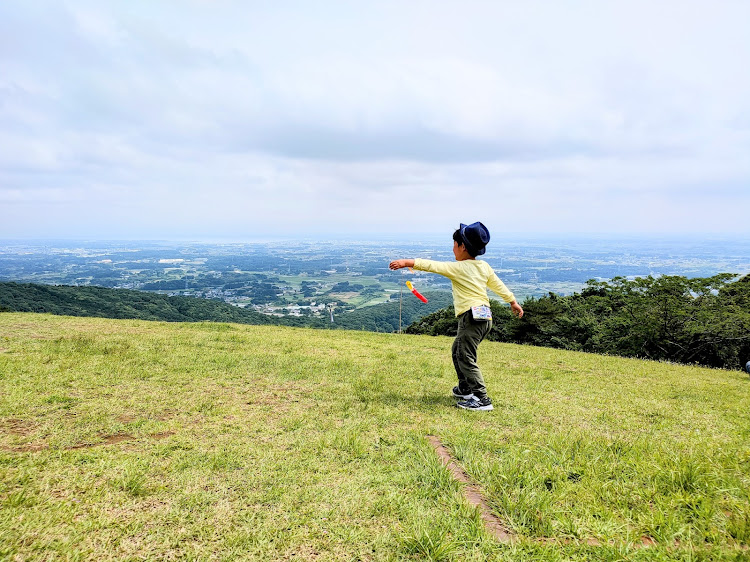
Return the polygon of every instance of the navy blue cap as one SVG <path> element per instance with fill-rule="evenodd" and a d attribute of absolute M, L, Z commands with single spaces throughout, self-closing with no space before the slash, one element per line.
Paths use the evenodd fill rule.
<path fill-rule="evenodd" d="M 471 255 L 476 256 L 483 255 L 487 251 L 485 247 L 490 240 L 490 234 L 487 228 L 480 222 L 476 222 L 468 225 L 460 223 L 460 234 L 465 246 Z"/>

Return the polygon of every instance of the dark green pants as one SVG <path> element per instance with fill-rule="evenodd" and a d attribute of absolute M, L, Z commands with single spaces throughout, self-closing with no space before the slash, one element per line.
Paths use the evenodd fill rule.
<path fill-rule="evenodd" d="M 452 356 L 459 383 L 459 388 L 462 392 L 471 393 L 480 398 L 486 397 L 487 393 L 483 377 L 477 363 L 477 348 L 490 331 L 492 326 L 492 320 L 473 320 L 471 309 L 458 317 L 458 332 L 452 347 Z"/>

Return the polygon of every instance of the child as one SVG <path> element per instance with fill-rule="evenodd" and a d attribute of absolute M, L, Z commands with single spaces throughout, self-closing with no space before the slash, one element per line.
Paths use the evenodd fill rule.
<path fill-rule="evenodd" d="M 480 221 L 469 225 L 462 224 L 453 234 L 454 245 L 453 250 L 456 262 L 441 262 L 417 258 L 396 260 L 388 264 L 391 270 L 409 267 L 420 270 L 439 274 L 451 279 L 455 313 L 459 320 L 458 332 L 452 347 L 452 356 L 459 383 L 453 390 L 453 395 L 457 400 L 457 406 L 464 409 L 482 411 L 493 410 L 493 404 L 488 396 L 481 372 L 477 365 L 477 349 L 492 327 L 491 311 L 486 291 L 488 287 L 510 304 L 513 314 L 523 317 L 523 310 L 513 295 L 486 262 L 475 260 L 476 256 L 485 254 L 485 248 L 490 239 L 489 231 Z"/>

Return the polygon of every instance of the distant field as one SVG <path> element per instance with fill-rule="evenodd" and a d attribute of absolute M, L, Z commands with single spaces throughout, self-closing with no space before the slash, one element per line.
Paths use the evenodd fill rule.
<path fill-rule="evenodd" d="M 450 354 L 451 338 L 210 323 L 167 323 L 0 313 L 0 560 L 81 559 L 422 560 L 750 560 L 750 378 L 741 373 L 486 342 L 480 348 L 480 359 L 496 409 L 486 414 L 455 410 L 449 389 L 455 384 Z M 481 491 L 491 509 L 515 537 L 509 545 L 493 538 L 425 437 L 435 435 Z"/>
<path fill-rule="evenodd" d="M 290 313 L 284 308 L 330 301 L 332 287 L 341 281 L 363 286 L 357 295 L 336 301 L 343 308 L 362 308 L 387 299 L 392 292 L 401 289 L 406 278 L 419 282 L 419 291 L 450 291 L 450 282 L 440 276 L 391 272 L 387 264 L 396 257 L 417 257 L 453 261 L 451 232 L 438 236 L 415 237 L 412 241 L 391 238 L 367 240 L 261 240 L 230 244 L 168 241 L 144 241 L 0 240 L 0 282 L 22 282 L 77 286 L 86 285 L 157 292 L 163 294 L 210 298 L 279 315 Z M 630 278 L 655 275 L 711 276 L 721 272 L 750 273 L 750 244 L 743 238 L 670 237 L 574 236 L 548 235 L 537 237 L 505 235 L 495 236 L 484 257 L 521 302 L 530 297 L 541 297 L 553 293 L 566 296 L 581 291 L 589 279 L 611 279 L 617 275 Z M 324 318 L 323 311 L 311 311 L 313 317 Z"/>

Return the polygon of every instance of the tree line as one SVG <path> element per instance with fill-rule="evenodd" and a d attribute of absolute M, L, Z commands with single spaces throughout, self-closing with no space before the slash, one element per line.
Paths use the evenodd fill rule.
<path fill-rule="evenodd" d="M 492 303 L 494 326 L 488 338 L 495 341 L 534 345 L 564 349 L 732 369 L 741 368 L 750 358 L 750 275 L 720 274 L 704 278 L 688 278 L 680 276 L 666 276 L 629 279 L 617 277 L 609 281 L 589 280 L 582 292 L 567 296 L 550 293 L 544 297 L 527 299 L 523 304 L 525 314 L 522 319 L 513 318 L 509 309 L 497 302 Z M 427 316 L 407 328 L 406 333 L 440 335 L 455 335 L 457 327 L 453 309 L 449 308 Z"/>
<path fill-rule="evenodd" d="M 720 274 L 712 277 L 698 278 L 667 276 L 630 279 L 617 277 L 609 281 L 589 281 L 581 292 L 566 296 L 550 293 L 543 297 L 526 299 L 523 303 L 525 314 L 522 319 L 515 318 L 507 307 L 496 301 L 491 302 L 494 320 L 489 340 L 606 354 L 733 369 L 740 368 L 750 359 L 750 275 Z M 0 283 L 0 311 L 37 312 L 68 315 L 170 321 L 209 321 L 254 324 L 276 324 L 319 328 L 395 332 L 403 325 L 406 333 L 454 336 L 457 330 L 457 322 L 448 292 L 428 292 L 429 305 L 409 297 L 344 313 L 334 313 L 334 323 L 327 317 L 272 317 L 215 300 L 154 294 L 134 290 L 13 283 Z"/>
<path fill-rule="evenodd" d="M 60 315 L 181 322 L 208 321 L 263 325 L 269 324 L 327 329 L 345 329 L 384 332 L 397 332 L 400 326 L 406 327 L 420 317 L 446 306 L 451 302 L 450 294 L 445 292 L 426 292 L 430 303 L 424 304 L 409 294 L 405 295 L 402 304 L 397 300 L 345 312 L 340 308 L 335 309 L 333 323 L 328 313 L 321 317 L 281 317 L 265 315 L 250 309 L 240 308 L 218 300 L 179 296 L 170 296 L 126 289 L 115 289 L 93 286 L 75 286 L 4 282 L 0 284 L 0 312 L 24 312 L 47 313 Z"/>
<path fill-rule="evenodd" d="M 273 324 L 272 318 L 250 310 L 242 309 L 220 301 L 197 298 L 164 295 L 126 289 L 115 289 L 93 286 L 74 286 L 8 282 L 0 284 L 0 311 L 49 313 L 59 315 L 128 319 L 156 320 L 174 322 L 211 321 L 253 324 Z"/>

